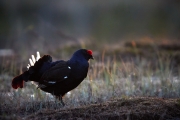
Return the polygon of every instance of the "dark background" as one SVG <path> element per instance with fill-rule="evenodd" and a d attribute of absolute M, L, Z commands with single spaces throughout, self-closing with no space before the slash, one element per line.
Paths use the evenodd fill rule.
<path fill-rule="evenodd" d="M 107 1 L 95 0 L 86 1 L 80 0 L 73 1 L 67 0 L 54 1 L 44 0 L 17 0 L 13 1 L 9 0 L 0 0 L 0 49 L 12 49 L 16 51 L 19 51 L 32 49 L 36 50 L 38 49 L 43 50 L 50 49 L 63 45 L 68 42 L 78 43 L 79 39 L 80 40 L 84 41 L 88 39 L 91 41 L 102 41 L 103 43 L 144 37 L 164 38 L 171 39 L 180 39 L 180 0 L 128 0 L 124 1 L 120 0 L 105 0 Z"/>

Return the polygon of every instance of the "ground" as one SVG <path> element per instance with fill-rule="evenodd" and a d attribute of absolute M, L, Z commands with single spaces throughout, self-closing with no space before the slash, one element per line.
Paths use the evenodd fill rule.
<path fill-rule="evenodd" d="M 61 107 L 61 108 L 55 110 L 53 109 L 42 109 L 30 114 L 24 115 L 23 116 L 19 114 L 10 114 L 7 116 L 1 114 L 0 118 L 4 120 L 16 119 L 21 120 L 55 120 L 59 119 L 74 120 L 82 120 L 87 119 L 100 120 L 114 120 L 118 119 L 123 120 L 171 120 L 179 120 L 180 118 L 180 99 L 167 99 L 163 98 L 145 97 L 137 97 L 131 98 L 133 97 L 129 98 L 115 98 L 109 101 L 101 103 L 95 103 L 88 105 L 78 107 L 74 108 L 65 108 Z"/>

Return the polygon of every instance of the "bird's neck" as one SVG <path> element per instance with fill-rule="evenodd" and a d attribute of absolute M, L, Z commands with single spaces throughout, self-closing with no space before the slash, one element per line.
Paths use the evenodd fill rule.
<path fill-rule="evenodd" d="M 73 68 L 73 66 L 76 67 L 74 66 L 79 67 L 89 67 L 89 63 L 88 62 L 85 58 L 73 57 L 68 61 L 69 65 L 71 65 Z"/>
<path fill-rule="evenodd" d="M 73 58 L 68 61 L 68 65 L 72 68 L 73 74 L 72 72 L 72 76 L 78 80 L 80 80 L 84 79 L 87 75 L 88 70 L 89 66 L 89 65 L 88 61 L 84 59 Z"/>

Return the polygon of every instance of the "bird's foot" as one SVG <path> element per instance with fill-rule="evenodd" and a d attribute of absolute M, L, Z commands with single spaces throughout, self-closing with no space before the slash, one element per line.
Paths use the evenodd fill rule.
<path fill-rule="evenodd" d="M 56 98 L 60 101 L 62 106 L 64 107 L 65 106 L 65 102 L 64 104 L 61 94 L 60 96 L 56 96 Z"/>
<path fill-rule="evenodd" d="M 62 99 L 61 103 L 64 108 L 65 104 Z"/>

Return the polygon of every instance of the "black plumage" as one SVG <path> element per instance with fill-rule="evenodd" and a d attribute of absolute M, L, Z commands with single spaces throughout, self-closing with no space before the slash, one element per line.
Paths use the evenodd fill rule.
<path fill-rule="evenodd" d="M 17 87 L 23 88 L 23 81 L 34 81 L 38 83 L 38 88 L 39 88 L 44 91 L 52 94 L 56 96 L 62 100 L 62 95 L 63 97 L 66 93 L 75 88 L 86 78 L 88 71 L 89 65 L 88 61 L 89 59 L 93 59 L 92 52 L 91 50 L 81 49 L 76 51 L 68 61 L 60 60 L 61 61 L 52 62 L 52 57 L 48 55 L 45 55 L 36 62 L 35 62 L 34 66 L 32 66 L 26 71 L 22 74 L 16 77 L 12 80 L 12 87 L 15 89 L 19 88 Z"/>

